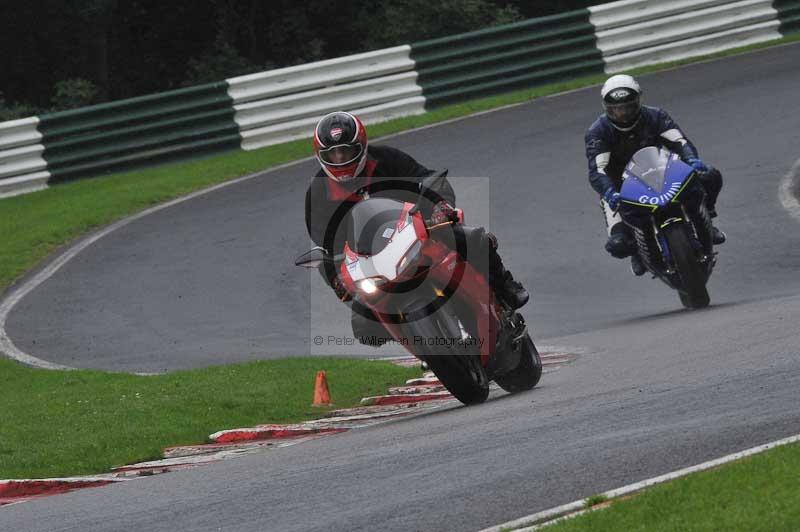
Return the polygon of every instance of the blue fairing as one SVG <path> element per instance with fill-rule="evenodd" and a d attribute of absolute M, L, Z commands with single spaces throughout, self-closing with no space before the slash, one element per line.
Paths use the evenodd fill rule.
<path fill-rule="evenodd" d="M 692 167 L 682 162 L 677 155 L 666 150 L 653 147 L 649 147 L 638 151 L 633 157 L 623 173 L 623 185 L 621 191 L 622 200 L 629 203 L 654 207 L 662 207 L 674 199 L 694 171 Z"/>

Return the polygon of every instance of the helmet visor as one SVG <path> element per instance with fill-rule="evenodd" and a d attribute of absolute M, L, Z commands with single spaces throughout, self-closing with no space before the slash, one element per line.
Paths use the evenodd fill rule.
<path fill-rule="evenodd" d="M 361 143 L 347 144 L 334 146 L 326 149 L 321 149 L 318 154 L 320 161 L 327 165 L 334 166 L 344 166 L 352 163 L 358 160 L 363 153 L 363 147 Z"/>
<path fill-rule="evenodd" d="M 612 103 L 604 102 L 604 106 L 607 116 L 614 122 L 618 124 L 631 124 L 637 119 L 640 109 L 640 102 L 638 97 L 631 101 L 620 103 Z"/>

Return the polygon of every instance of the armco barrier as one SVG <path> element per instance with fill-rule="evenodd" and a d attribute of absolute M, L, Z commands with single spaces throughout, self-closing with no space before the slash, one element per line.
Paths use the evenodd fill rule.
<path fill-rule="evenodd" d="M 231 100 L 227 93 L 227 82 L 198 86 L 57 113 L 41 115 L 39 127 L 45 148 L 43 156 L 52 175 L 51 182 L 86 175 L 95 174 L 125 165 L 177 156 L 238 147 L 240 139 Z"/>
<path fill-rule="evenodd" d="M 0 197 L 45 187 L 47 183 L 112 171 L 122 166 L 233 148 L 251 149 L 307 137 L 321 115 L 340 108 L 357 113 L 367 124 L 419 113 L 426 109 L 462 100 L 598 73 L 614 73 L 645 65 L 687 58 L 769 40 L 800 30 L 800 0 L 624 0 L 554 15 L 411 44 L 233 78 L 225 81 L 58 113 L 0 123 Z"/>
<path fill-rule="evenodd" d="M 590 24 L 588 9 L 570 12 L 412 44 L 411 56 L 415 63 L 427 105 L 436 106 L 479 96 L 526 87 L 603 71 L 602 55 L 595 45 L 594 27 Z"/>
<path fill-rule="evenodd" d="M 788 35 L 793 33 L 800 32 L 800 0 L 774 0 L 774 8 L 778 11 L 780 22 L 781 22 L 780 31 L 783 35 Z"/>
<path fill-rule="evenodd" d="M 662 0 L 624 0 L 620 2 L 590 7 L 591 21 L 597 32 L 597 46 L 602 51 L 607 73 L 615 73 L 646 65 L 683 59 L 779 38 L 777 12 L 772 6 L 772 0 L 721 1 L 717 0 L 682 0 L 667 3 Z"/>
<path fill-rule="evenodd" d="M 234 103 L 236 112 L 235 119 L 242 134 L 242 148 L 248 150 L 300 138 L 306 138 L 319 117 L 330 111 L 345 109 L 355 112 L 364 120 L 374 122 L 386 120 L 393 117 L 424 112 L 424 100 L 421 96 L 422 90 L 416 82 L 417 75 L 414 69 L 414 63 L 409 57 L 410 46 L 406 45 L 229 79 L 228 92 Z"/>
<path fill-rule="evenodd" d="M 342 108 L 328 108 L 316 115 L 242 131 L 242 149 L 249 150 L 302 138 L 309 138 L 313 131 L 314 126 L 326 112 Z M 376 123 L 402 116 L 424 113 L 425 98 L 419 95 L 400 100 L 392 101 L 358 109 L 346 108 L 356 114 L 366 123 Z"/>
<path fill-rule="evenodd" d="M 678 14 L 689 13 L 694 10 L 724 4 L 729 4 L 733 0 L 672 0 L 668 1 L 648 0 L 623 0 L 621 1 L 602 4 L 589 7 L 590 19 L 597 31 L 603 31 L 618 27 L 631 25 L 642 22 L 646 22 L 663 17 L 667 17 Z"/>
<path fill-rule="evenodd" d="M 37 190 L 45 187 L 50 175 L 45 161 L 42 156 L 44 148 L 41 142 L 42 137 L 37 128 L 40 119 L 35 117 L 27 118 L 0 123 L 0 197 L 12 194 Z"/>

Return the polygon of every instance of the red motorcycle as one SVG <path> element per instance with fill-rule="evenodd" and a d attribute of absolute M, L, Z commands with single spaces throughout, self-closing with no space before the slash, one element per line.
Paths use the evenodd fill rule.
<path fill-rule="evenodd" d="M 347 215 L 348 228 L 343 260 L 337 262 L 327 250 L 317 246 L 296 259 L 296 265 L 312 268 L 327 268 L 329 273 L 337 273 L 351 295 L 355 312 L 367 312 L 378 319 L 395 340 L 427 365 L 454 396 L 466 405 L 484 402 L 489 394 L 489 382 L 493 380 L 504 390 L 514 393 L 532 389 L 540 379 L 542 371 L 541 360 L 521 315 L 498 300 L 484 275 L 461 257 L 467 255 L 431 237 L 438 231 L 451 226 L 456 220 L 437 225 L 425 220 L 417 204 L 378 197 L 366 197 L 354 205 Z M 445 172 L 430 179 L 428 187 L 435 187 L 435 179 L 444 179 Z M 451 230 L 459 230 L 456 223 Z"/>

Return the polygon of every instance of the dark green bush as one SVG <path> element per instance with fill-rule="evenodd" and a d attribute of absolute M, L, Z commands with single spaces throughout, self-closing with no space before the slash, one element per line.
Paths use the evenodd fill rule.
<path fill-rule="evenodd" d="M 98 89 L 95 84 L 88 80 L 79 78 L 72 78 L 57 82 L 54 87 L 55 93 L 51 100 L 52 107 L 52 111 L 58 111 L 77 108 L 89 105 L 96 103 L 96 99 L 98 94 Z"/>

